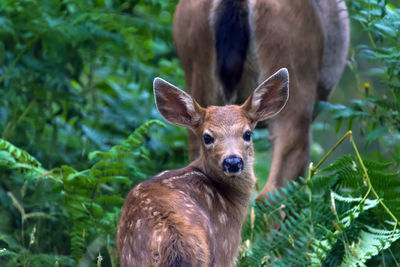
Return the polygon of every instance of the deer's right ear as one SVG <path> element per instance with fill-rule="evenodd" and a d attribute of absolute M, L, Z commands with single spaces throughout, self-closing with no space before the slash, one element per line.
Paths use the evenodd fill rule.
<path fill-rule="evenodd" d="M 171 84 L 160 78 L 155 78 L 153 84 L 154 91 L 155 101 L 157 108 L 164 118 L 169 122 L 176 125 L 188 127 L 194 127 L 198 126 L 201 122 L 202 118 L 203 110 L 195 101 L 191 96 L 177 87 Z"/>
<path fill-rule="evenodd" d="M 289 94 L 289 76 L 287 68 L 282 68 L 270 77 L 260 84 L 242 106 L 242 107 L 248 114 L 248 115 L 253 122 L 256 122 L 264 120 L 274 116 L 282 110 L 288 100 Z"/>

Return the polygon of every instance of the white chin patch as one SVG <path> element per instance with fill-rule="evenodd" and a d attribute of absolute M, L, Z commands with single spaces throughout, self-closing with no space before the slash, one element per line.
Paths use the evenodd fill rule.
<path fill-rule="evenodd" d="M 239 171 L 234 173 L 226 172 L 224 170 L 224 174 L 229 177 L 233 177 L 238 176 L 243 172 L 241 171 Z"/>

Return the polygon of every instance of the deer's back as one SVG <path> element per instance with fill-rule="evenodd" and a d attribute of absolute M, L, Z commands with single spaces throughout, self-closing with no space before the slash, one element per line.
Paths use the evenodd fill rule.
<path fill-rule="evenodd" d="M 242 224 L 241 220 L 229 219 L 237 213 L 233 207 L 230 213 L 222 209 L 228 205 L 229 200 L 224 198 L 223 194 L 217 193 L 217 189 L 203 173 L 189 167 L 183 169 L 164 172 L 138 185 L 128 194 L 123 209 L 117 236 L 118 247 L 121 255 L 121 265 L 150 266 L 154 265 L 165 266 L 230 266 L 240 244 L 240 228 Z M 229 220 L 229 228 L 221 224 L 227 224 Z"/>

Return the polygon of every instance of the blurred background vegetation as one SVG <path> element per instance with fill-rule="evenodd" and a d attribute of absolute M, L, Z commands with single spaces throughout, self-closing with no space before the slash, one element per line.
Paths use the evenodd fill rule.
<path fill-rule="evenodd" d="M 161 118 L 155 107 L 152 92 L 152 79 L 158 75 L 184 89 L 184 74 L 174 52 L 171 33 L 173 14 L 177 1 L 147 0 L 2 0 L 0 6 L 0 153 L 0 265 L 25 266 L 95 264 L 107 266 L 118 265 L 114 239 L 120 211 L 125 196 L 132 186 L 144 179 L 164 169 L 181 167 L 188 163 L 186 129 L 148 120 Z M 400 13 L 397 1 L 377 0 L 347 1 L 351 18 L 351 46 L 346 69 L 341 82 L 328 103 L 320 103 L 317 107 L 319 113 L 313 125 L 312 161 L 316 163 L 347 130 L 352 129 L 363 158 L 381 162 L 388 162 L 387 171 L 393 174 L 391 188 L 400 197 L 398 170 L 400 165 Z M 258 187 L 262 188 L 269 170 L 268 130 L 257 130 L 255 134 L 256 172 L 259 179 Z M 399 264 L 400 245 L 395 241 L 389 254 L 383 254 L 372 264 Z M 352 146 L 347 142 L 332 155 L 332 159 L 352 153 Z M 390 207 L 400 219 L 399 202 L 394 201 Z"/>

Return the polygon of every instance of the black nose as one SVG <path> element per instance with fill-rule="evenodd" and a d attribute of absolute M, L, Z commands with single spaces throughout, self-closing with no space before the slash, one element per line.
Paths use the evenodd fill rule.
<path fill-rule="evenodd" d="M 226 172 L 231 173 L 235 173 L 240 171 L 243 170 L 243 161 L 241 157 L 234 155 L 224 159 L 222 165 L 223 170 Z"/>

